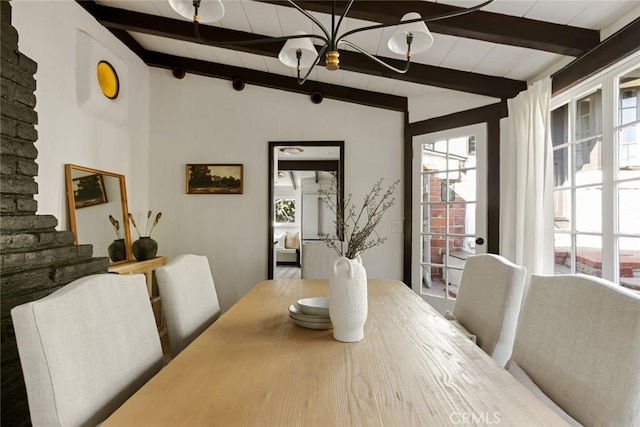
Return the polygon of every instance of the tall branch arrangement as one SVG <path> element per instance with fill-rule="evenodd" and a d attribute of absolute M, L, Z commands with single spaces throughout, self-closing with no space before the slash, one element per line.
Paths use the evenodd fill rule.
<path fill-rule="evenodd" d="M 343 240 L 336 240 L 328 234 L 322 234 L 323 238 L 329 247 L 334 249 L 339 255 L 352 259 L 360 255 L 366 250 L 382 244 L 386 241 L 388 237 L 381 237 L 375 230 L 382 219 L 384 214 L 395 202 L 393 195 L 400 181 L 396 180 L 385 190 L 382 185 L 383 179 L 379 179 L 373 186 L 369 193 L 365 196 L 361 207 L 357 208 L 352 202 L 352 193 L 348 194 L 341 207 L 334 194 L 339 194 L 337 181 L 334 177 L 328 190 L 319 190 L 323 202 L 336 217 L 335 223 L 338 234 Z"/>

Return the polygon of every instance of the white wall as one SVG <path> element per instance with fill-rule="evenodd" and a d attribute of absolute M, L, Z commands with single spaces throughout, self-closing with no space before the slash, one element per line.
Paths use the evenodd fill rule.
<path fill-rule="evenodd" d="M 409 109 L 409 120 L 411 123 L 447 115 L 500 102 L 500 99 L 491 97 L 438 88 L 431 88 L 425 95 L 409 97 L 408 101 Z"/>
<path fill-rule="evenodd" d="M 39 171 L 37 181 L 39 186 L 38 213 L 55 215 L 59 221 L 58 229 L 69 230 L 65 193 L 64 163 L 72 163 L 122 174 L 126 177 L 130 209 L 144 211 L 148 203 L 148 67 L 127 48 L 73 1 L 42 1 L 14 0 L 12 19 L 19 35 L 19 50 L 38 63 L 37 86 L 38 139 L 37 143 Z M 121 81 L 121 91 L 117 100 L 110 100 L 100 94 L 96 98 L 97 82 L 93 60 L 97 57 L 109 60 L 115 67 Z M 104 227 L 112 228 L 108 218 L 104 217 Z M 83 93 L 86 97 L 79 101 L 79 94 Z"/>
<path fill-rule="evenodd" d="M 268 165 L 268 141 L 345 140 L 345 188 L 359 202 L 380 176 L 391 182 L 402 177 L 403 114 L 325 99 L 321 105 L 312 104 L 308 96 L 247 85 L 244 91 L 236 92 L 229 81 L 189 75 L 182 80 L 175 80 L 167 70 L 150 69 L 150 209 L 163 211 L 163 219 L 154 234 L 162 253 L 171 257 L 184 251 L 208 255 L 223 310 L 227 308 L 267 275 Z M 185 195 L 186 163 L 244 163 L 244 195 Z M 369 276 L 402 279 L 402 233 L 391 233 L 392 221 L 402 220 L 402 188 L 397 189 L 397 203 L 386 215 L 379 231 L 390 239 L 383 245 L 365 252 L 363 260 Z"/>

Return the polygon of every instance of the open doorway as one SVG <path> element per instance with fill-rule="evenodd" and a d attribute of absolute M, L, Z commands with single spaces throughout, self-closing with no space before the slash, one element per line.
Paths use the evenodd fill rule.
<path fill-rule="evenodd" d="M 339 192 L 336 196 L 338 200 L 343 200 L 342 191 L 344 187 L 344 141 L 289 141 L 285 142 L 269 142 L 269 198 L 268 221 L 268 278 L 299 278 L 302 265 L 302 252 L 305 242 L 321 240 L 320 233 L 330 233 L 335 220 L 323 206 L 318 193 L 318 189 L 327 187 L 335 175 L 337 179 Z"/>

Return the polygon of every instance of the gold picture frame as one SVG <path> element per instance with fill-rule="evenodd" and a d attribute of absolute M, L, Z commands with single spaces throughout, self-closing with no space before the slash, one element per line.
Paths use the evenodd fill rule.
<path fill-rule="evenodd" d="M 186 164 L 186 194 L 243 194 L 243 164 Z"/>

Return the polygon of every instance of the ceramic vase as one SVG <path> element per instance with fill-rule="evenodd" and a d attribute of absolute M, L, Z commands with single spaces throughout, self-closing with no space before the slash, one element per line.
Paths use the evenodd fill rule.
<path fill-rule="evenodd" d="M 132 244 L 132 251 L 134 256 L 138 261 L 142 261 L 154 258 L 156 257 L 158 246 L 157 242 L 149 237 L 141 237 Z"/>
<path fill-rule="evenodd" d="M 364 336 L 364 327 L 368 316 L 367 282 L 366 272 L 359 258 L 355 260 L 342 257 L 335 260 L 329 281 L 329 312 L 333 327 L 333 335 L 336 340 L 344 342 L 356 342 L 362 340 Z"/>
<path fill-rule="evenodd" d="M 112 242 L 108 247 L 108 255 L 112 262 L 122 261 L 126 259 L 126 254 L 125 243 L 124 239 L 117 239 Z"/>

